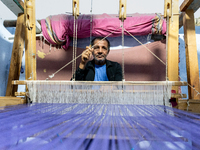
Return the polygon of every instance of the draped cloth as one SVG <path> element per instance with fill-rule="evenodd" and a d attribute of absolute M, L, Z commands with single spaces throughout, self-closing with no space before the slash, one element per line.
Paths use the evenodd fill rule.
<path fill-rule="evenodd" d="M 114 33 L 110 35 L 110 37 L 114 37 L 121 36 L 122 32 L 122 28 L 120 27 L 122 24 L 117 15 L 113 15 L 103 14 L 101 15 L 93 15 L 92 18 L 92 23 L 91 20 L 91 15 L 81 15 L 78 17 L 77 24 L 77 38 L 85 38 L 90 37 L 90 31 L 92 34 L 92 36 L 99 36 L 104 37 L 111 33 L 111 32 L 115 31 Z M 74 17 L 71 15 L 62 14 L 60 15 L 50 16 L 45 19 L 41 19 L 41 23 L 43 35 L 49 43 L 62 45 L 64 49 L 68 50 L 67 49 L 73 36 L 74 26 Z M 160 15 L 156 14 L 140 14 L 136 13 L 136 14 L 127 15 L 127 17 L 125 21 L 124 22 L 124 28 L 133 35 L 138 35 L 159 34 L 165 34 L 166 32 L 166 22 Z M 124 32 L 124 35 L 130 35 L 126 32 Z"/>

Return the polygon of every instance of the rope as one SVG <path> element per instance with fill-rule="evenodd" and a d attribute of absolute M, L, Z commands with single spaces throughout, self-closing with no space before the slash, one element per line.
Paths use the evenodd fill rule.
<path fill-rule="evenodd" d="M 75 43 L 74 45 L 75 41 L 75 15 L 74 18 L 74 26 L 73 31 L 74 29 L 73 34 L 73 50 L 72 59 L 74 60 L 74 47 Z M 74 69 L 74 61 L 72 63 L 72 75 L 73 77 Z"/>
<path fill-rule="evenodd" d="M 166 36 L 167 34 L 166 45 L 166 81 L 168 81 L 168 40 L 169 32 L 168 34 L 169 24 L 169 9 L 167 9 L 167 31 Z"/>
<path fill-rule="evenodd" d="M 124 71 L 125 73 L 124 69 L 125 71 L 124 60 L 124 21 L 122 18 L 122 80 L 126 80 L 125 79 Z"/>
<path fill-rule="evenodd" d="M 93 21 L 92 10 L 92 6 L 93 0 L 91 0 L 91 8 L 90 13 L 91 13 L 90 26 L 90 43 L 91 45 L 92 37 L 92 31 L 93 23 L 92 25 Z"/>
<path fill-rule="evenodd" d="M 131 36 L 139 43 L 146 49 L 155 57 L 162 63 L 165 65 L 166 65 L 165 62 L 164 62 L 157 56 L 149 49 L 143 44 L 134 36 L 128 31 L 125 29 L 124 30 Z"/>
<path fill-rule="evenodd" d="M 73 80 L 75 80 L 75 76 L 76 66 L 76 59 L 74 58 L 76 58 L 77 44 L 77 17 L 78 16 L 74 15 L 74 25 L 73 40 L 73 57 L 72 70 L 72 74 Z M 74 11 L 76 15 L 76 8 L 74 8 Z"/>

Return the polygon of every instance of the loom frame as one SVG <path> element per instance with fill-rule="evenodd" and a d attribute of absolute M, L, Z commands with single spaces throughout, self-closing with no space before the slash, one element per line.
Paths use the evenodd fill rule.
<path fill-rule="evenodd" d="M 189 18 L 194 18 L 194 12 L 197 11 L 200 6 L 199 2 L 195 0 L 184 0 L 180 8 L 183 13 L 179 14 L 178 0 L 175 0 L 172 6 L 171 1 L 165 0 L 165 12 L 168 5 L 173 13 L 170 18 L 169 38 L 168 47 L 168 69 L 167 67 L 168 73 L 169 81 L 173 81 L 177 82 L 179 80 L 178 73 L 178 32 L 179 28 L 183 23 L 187 41 L 186 46 L 188 52 L 194 55 L 187 54 L 188 61 L 186 62 L 187 66 L 188 80 L 191 85 L 199 90 L 199 80 L 198 67 L 198 62 L 192 58 L 197 57 L 197 50 L 196 46 L 190 47 L 187 45 L 196 45 L 196 40 L 190 37 L 196 37 L 195 33 L 188 32 L 190 28 L 194 29 L 194 22 L 190 21 Z M 20 19 L 20 15 L 18 16 L 19 24 L 17 22 L 15 36 L 13 48 L 12 59 L 16 60 L 19 58 L 15 56 L 14 48 L 19 49 L 21 48 L 19 43 L 25 43 L 26 61 L 26 80 L 29 80 L 28 75 L 32 74 L 32 80 L 36 80 L 36 58 L 35 35 L 36 31 L 35 18 L 35 0 L 29 0 L 29 3 L 25 0 L 24 3 L 20 0 L 18 0 L 21 6 L 20 8 L 24 8 L 24 12 L 25 20 Z M 14 80 L 18 80 L 19 76 L 14 73 L 13 63 L 10 67 L 10 74 L 14 75 L 9 75 L 7 92 L 6 96 L 9 96 L 13 98 L 17 95 L 24 96 L 24 93 L 17 93 L 17 88 L 13 86 L 12 81 Z M 176 99 L 179 105 L 181 106 L 177 108 L 185 110 L 188 108 L 187 102 L 190 101 L 194 104 L 199 106 L 199 94 L 197 97 L 195 93 L 190 94 L 191 88 L 189 86 L 189 100 L 180 100 Z M 20 31 L 22 31 L 25 30 L 25 37 L 19 35 Z M 193 65 L 197 65 L 196 69 L 189 70 Z M 177 95 L 178 93 L 178 87 L 173 87 Z M 21 57 L 17 65 L 20 69 L 21 61 Z M 30 49 L 32 50 L 33 54 L 31 57 L 27 54 L 30 53 Z M 29 43 L 29 39 L 32 39 L 33 41 Z M 183 16 L 185 17 L 183 22 L 182 21 Z M 23 39 L 19 42 L 20 37 Z M 25 23 L 26 27 L 22 26 Z M 192 53 L 191 49 L 195 50 Z M 19 53 L 22 51 L 16 51 Z M 197 109 L 194 110 L 197 111 Z"/>

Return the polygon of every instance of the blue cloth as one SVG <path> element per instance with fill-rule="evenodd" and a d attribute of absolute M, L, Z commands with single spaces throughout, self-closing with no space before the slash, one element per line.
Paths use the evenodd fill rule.
<path fill-rule="evenodd" d="M 95 76 L 94 81 L 108 81 L 108 78 L 106 72 L 106 64 L 104 65 L 96 65 L 95 63 Z"/>

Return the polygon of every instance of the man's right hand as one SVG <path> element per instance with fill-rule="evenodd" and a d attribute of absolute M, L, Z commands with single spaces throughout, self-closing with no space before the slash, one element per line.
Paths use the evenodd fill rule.
<path fill-rule="evenodd" d="M 79 67 L 81 69 L 85 69 L 85 66 L 90 59 L 92 55 L 93 49 L 92 50 L 91 46 L 87 46 L 86 48 L 87 49 L 83 51 L 82 54 L 81 61 Z"/>

